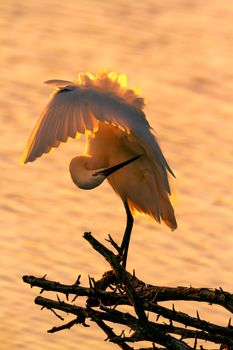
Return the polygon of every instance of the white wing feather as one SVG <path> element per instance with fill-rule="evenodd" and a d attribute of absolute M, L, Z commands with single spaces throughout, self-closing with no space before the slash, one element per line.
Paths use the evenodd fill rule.
<path fill-rule="evenodd" d="M 99 90 L 93 87 L 81 86 L 68 81 L 58 80 L 52 80 L 45 82 L 51 85 L 59 87 L 42 113 L 30 137 L 21 160 L 24 163 L 33 161 L 44 153 L 48 153 L 51 148 L 59 146 L 60 142 L 66 142 L 69 137 L 74 138 L 79 134 L 83 134 L 87 131 L 92 132 L 97 131 L 99 122 L 106 122 L 115 125 L 126 132 L 135 134 L 143 143 L 148 153 L 153 153 L 153 157 L 158 165 L 164 173 L 165 178 L 167 178 L 166 170 L 173 174 L 164 157 L 155 137 L 151 131 L 152 130 L 142 110 L 137 108 L 126 101 L 122 98 L 112 93 Z"/>

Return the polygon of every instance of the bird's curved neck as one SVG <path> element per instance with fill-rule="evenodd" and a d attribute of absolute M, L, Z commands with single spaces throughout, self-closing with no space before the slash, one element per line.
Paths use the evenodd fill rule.
<path fill-rule="evenodd" d="M 74 158 L 71 160 L 69 168 L 71 177 L 76 186 L 77 186 L 82 189 L 92 189 L 98 186 L 103 182 L 106 177 L 102 175 L 94 176 L 93 176 L 99 169 L 94 169 L 92 157 L 90 156 L 85 155 L 83 156 L 78 156 Z"/>

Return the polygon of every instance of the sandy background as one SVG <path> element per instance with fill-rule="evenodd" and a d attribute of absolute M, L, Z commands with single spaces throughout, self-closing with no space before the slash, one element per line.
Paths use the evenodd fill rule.
<path fill-rule="evenodd" d="M 32 164 L 20 167 L 19 160 L 30 132 L 46 102 L 51 90 L 41 82 L 55 78 L 73 80 L 80 71 L 96 71 L 101 67 L 127 74 L 130 86 L 140 88 L 148 103 L 145 111 L 160 140 L 164 152 L 177 177 L 174 186 L 176 197 L 176 210 L 179 228 L 175 233 L 170 232 L 167 228 L 145 218 L 137 218 L 130 247 L 128 267 L 131 272 L 134 267 L 139 277 L 151 283 L 171 286 L 184 285 L 219 287 L 233 291 L 233 271 L 232 201 L 233 171 L 232 163 L 233 147 L 232 143 L 233 127 L 232 121 L 233 55 L 233 7 L 231 3 L 216 0 L 206 3 L 197 0 L 141 1 L 116 1 L 2 0 L 0 4 L 1 75 L 0 82 L 0 121 L 1 212 L 0 259 L 0 340 L 2 350 L 14 349 L 35 350 L 39 349 L 58 350 L 114 349 L 113 345 L 102 341 L 106 335 L 94 329 L 78 328 L 52 335 L 45 332 L 53 325 L 59 324 L 59 320 L 46 310 L 42 312 L 32 302 L 38 291 L 23 284 L 21 277 L 25 274 L 43 275 L 47 273 L 49 278 L 73 284 L 78 274 L 99 276 L 107 269 L 107 265 L 88 245 L 82 238 L 83 231 L 92 231 L 102 242 L 109 232 L 120 241 L 125 223 L 125 213 L 122 205 L 107 183 L 92 192 L 76 190 L 67 171 L 70 158 L 83 151 L 84 141 L 77 140 L 61 146 L 58 150 Z M 225 324 L 227 315 L 220 307 L 201 308 L 200 315 L 207 315 L 213 321 Z M 197 305 L 188 304 L 186 310 L 194 315 Z"/>

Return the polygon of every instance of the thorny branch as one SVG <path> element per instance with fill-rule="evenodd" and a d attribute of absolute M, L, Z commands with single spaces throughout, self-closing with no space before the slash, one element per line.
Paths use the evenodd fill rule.
<path fill-rule="evenodd" d="M 199 316 L 193 317 L 183 312 L 176 311 L 173 303 L 172 310 L 157 303 L 161 301 L 182 300 L 197 301 L 220 305 L 233 314 L 233 294 L 220 289 L 181 287 L 174 288 L 153 286 L 146 284 L 123 268 L 119 257 L 99 242 L 89 233 L 85 233 L 84 238 L 90 243 L 92 247 L 106 259 L 111 266 L 112 270 L 105 273 L 101 279 L 97 281 L 89 277 L 89 287 L 80 286 L 80 275 L 74 284 L 68 285 L 46 279 L 46 276 L 39 278 L 32 276 L 24 276 L 23 281 L 31 285 L 41 288 L 40 294 L 47 290 L 66 295 L 66 302 L 57 294 L 57 300 L 53 300 L 39 296 L 35 299 L 35 303 L 52 311 L 59 319 L 65 321 L 57 312 L 61 311 L 75 316 L 73 320 L 52 328 L 48 332 L 53 333 L 70 328 L 78 324 L 88 327 L 87 320 L 95 322 L 107 336 L 105 340 L 113 343 L 124 350 L 132 350 L 137 349 L 128 344 L 144 341 L 149 341 L 149 347 L 136 350 L 163 350 L 167 349 L 188 350 L 193 348 L 203 350 L 200 340 L 206 341 L 208 345 L 219 344 L 222 349 L 233 350 L 233 329 L 230 319 L 226 327 L 208 322 Z M 123 331 L 119 336 L 113 330 L 114 323 L 126 327 L 130 332 Z M 77 297 L 86 297 L 86 306 L 82 307 L 74 304 Z M 134 314 L 121 311 L 123 304 L 133 308 Z M 109 241 L 119 254 L 117 245 L 110 236 Z"/>

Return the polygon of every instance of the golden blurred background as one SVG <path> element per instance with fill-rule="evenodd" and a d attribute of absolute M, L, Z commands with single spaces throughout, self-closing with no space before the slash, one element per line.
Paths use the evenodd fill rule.
<path fill-rule="evenodd" d="M 41 349 L 62 350 L 113 349 L 113 345 L 102 341 L 106 336 L 92 325 L 92 329 L 79 327 L 52 335 L 45 331 L 60 322 L 49 311 L 42 311 L 32 302 L 39 291 L 30 288 L 22 282 L 22 275 L 27 274 L 42 276 L 47 273 L 49 278 L 66 283 L 73 283 L 79 274 L 83 274 L 83 284 L 87 283 L 87 274 L 98 277 L 109 267 L 88 245 L 81 236 L 84 231 L 90 231 L 103 242 L 109 232 L 120 242 L 125 224 L 124 208 L 107 183 L 90 192 L 77 190 L 71 181 L 68 169 L 70 159 L 84 150 L 84 140 L 74 140 L 31 164 L 20 166 L 19 160 L 31 131 L 52 90 L 42 82 L 54 78 L 73 80 L 81 70 L 95 72 L 101 67 L 127 74 L 129 86 L 140 88 L 148 103 L 145 110 L 151 124 L 156 131 L 166 157 L 177 177 L 173 184 L 176 197 L 175 204 L 179 228 L 174 234 L 164 226 L 143 217 L 136 218 L 129 254 L 128 268 L 131 272 L 134 267 L 139 278 L 154 284 L 171 286 L 184 285 L 218 287 L 232 291 L 232 277 L 233 245 L 232 226 L 233 147 L 232 100 L 233 76 L 233 5 L 219 0 L 208 2 L 200 0 L 146 0 L 142 2 L 128 1 L 76 0 L 2 0 L 0 4 L 1 78 L 0 100 L 1 136 L 0 159 L 1 177 L 0 296 L 0 341 L 2 350 L 14 349 L 35 350 Z M 213 321 L 226 324 L 228 315 L 219 307 L 202 307 L 200 313 Z M 199 305 L 187 304 L 186 311 L 194 315 Z"/>

